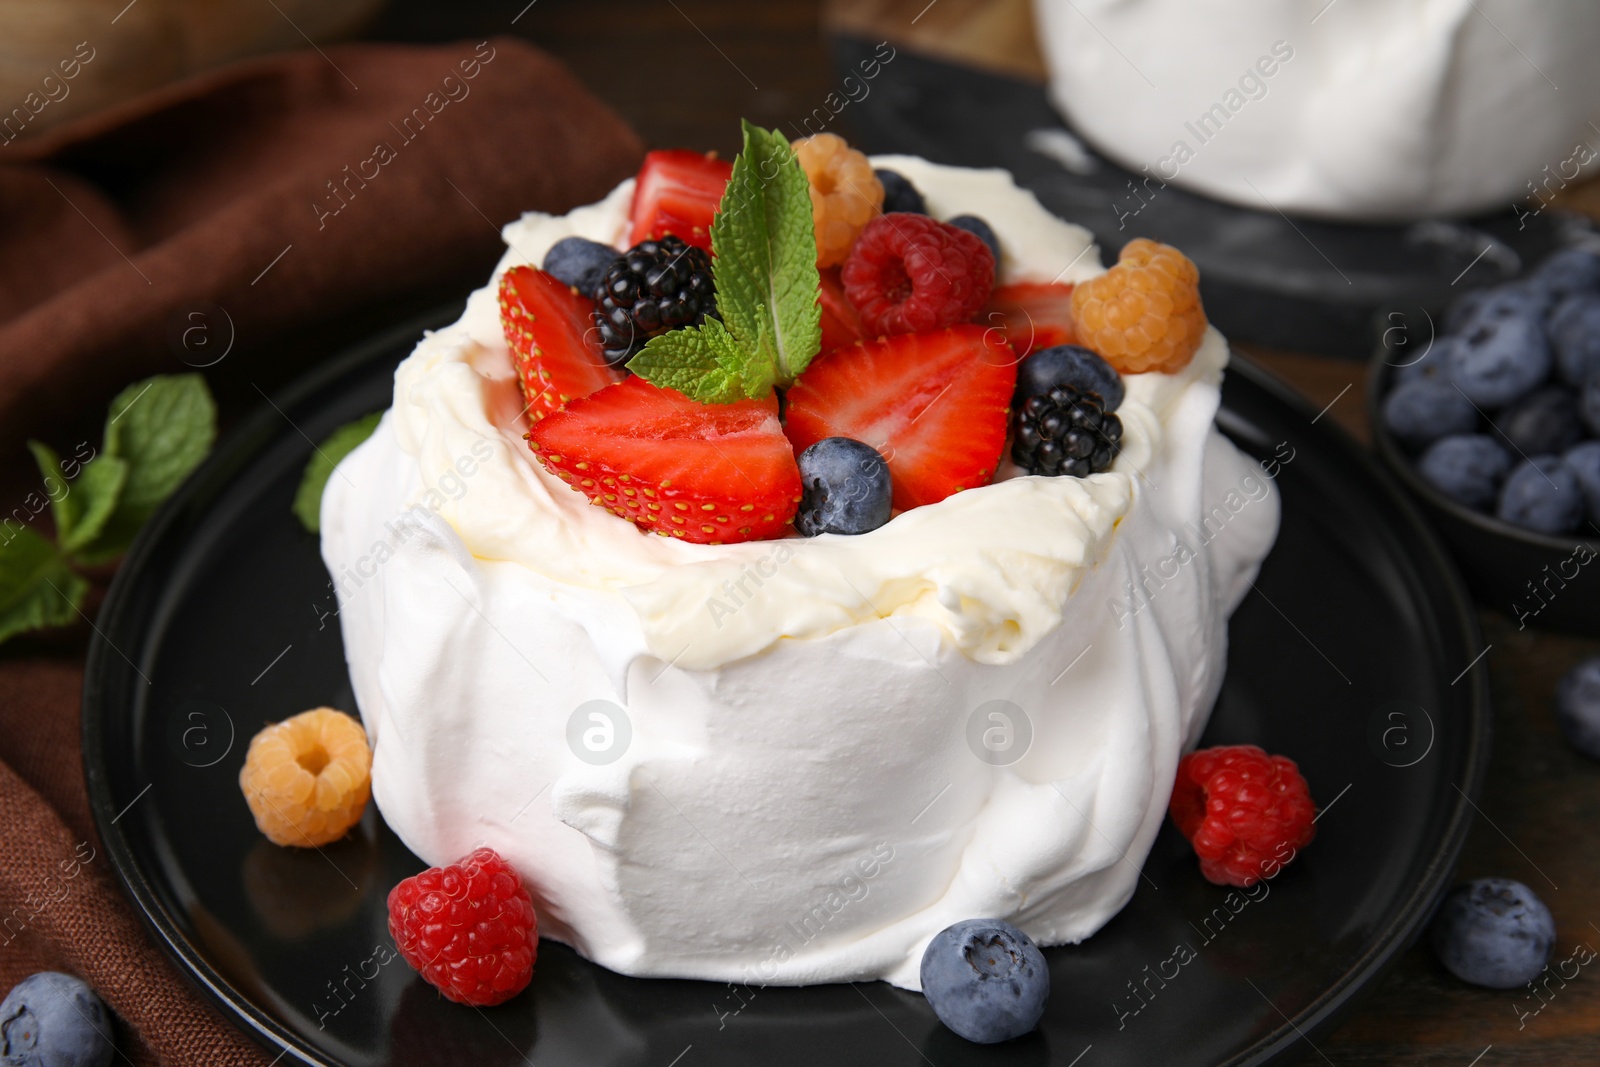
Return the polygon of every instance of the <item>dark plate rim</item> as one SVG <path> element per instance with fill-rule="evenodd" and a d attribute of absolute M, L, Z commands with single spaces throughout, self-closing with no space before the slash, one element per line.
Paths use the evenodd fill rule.
<path fill-rule="evenodd" d="M 1391 472 L 1396 474 L 1410 492 L 1456 520 L 1486 533 L 1554 553 L 1570 555 L 1581 545 L 1595 545 L 1596 538 L 1544 534 L 1513 525 L 1494 516 L 1471 509 L 1446 496 L 1421 477 L 1407 453 L 1383 423 L 1382 402 L 1389 392 L 1395 372 L 1401 368 L 1387 359 L 1392 353 L 1380 341 L 1369 361 L 1367 376 L 1367 405 L 1375 449 Z"/>
<path fill-rule="evenodd" d="M 170 917 L 120 827 L 111 787 L 106 734 L 99 708 L 105 700 L 104 669 L 112 657 L 122 658 L 108 634 L 122 632 L 132 608 L 129 591 L 163 537 L 183 516 L 187 508 L 271 436 L 284 416 L 277 409 L 292 410 L 359 370 L 378 354 L 454 320 L 461 305 L 458 300 L 373 337 L 298 379 L 228 432 L 205 462 L 144 526 L 119 568 L 97 618 L 87 657 L 81 714 L 83 765 L 92 816 L 117 880 L 157 943 L 182 973 L 223 1015 L 240 1020 L 255 1039 L 311 1064 L 322 1062 L 320 1053 L 257 1005 L 216 969 Z M 1458 786 L 1459 798 L 1450 802 L 1444 830 L 1421 878 L 1354 966 L 1300 1012 L 1219 1067 L 1264 1064 L 1337 1021 L 1420 934 L 1460 857 L 1487 771 L 1491 725 L 1487 667 L 1481 658 L 1466 668 L 1468 735 L 1465 750 L 1465 781 Z M 1429 563 L 1449 611 L 1436 619 L 1440 634 L 1457 638 L 1468 648 L 1482 647 L 1481 635 L 1460 575 L 1435 535 L 1391 473 L 1337 426 L 1319 430 L 1341 456 L 1359 468 L 1389 505 L 1414 551 Z M 1305 399 L 1267 371 L 1235 351 L 1228 368 L 1313 424 L 1317 415 Z"/>

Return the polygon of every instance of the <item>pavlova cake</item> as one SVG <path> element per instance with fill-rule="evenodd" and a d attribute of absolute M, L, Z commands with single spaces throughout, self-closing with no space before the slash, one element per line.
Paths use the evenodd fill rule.
<path fill-rule="evenodd" d="M 425 893 L 528 893 L 541 932 L 620 973 L 770 984 L 882 979 L 910 989 L 948 981 L 936 950 L 961 930 L 1030 969 L 1038 949 L 1088 938 L 1126 903 L 1223 677 L 1227 621 L 1276 537 L 1279 504 L 1269 478 L 1213 428 L 1229 349 L 1201 312 L 1194 266 L 1173 248 L 1136 240 L 1108 272 L 1085 230 L 1052 216 L 1003 172 L 944 167 L 906 156 L 866 158 L 830 133 L 797 142 L 748 126 L 738 160 L 662 151 L 602 201 L 558 217 L 532 213 L 505 228 L 506 254 L 458 322 L 424 338 L 396 373 L 393 407 L 330 482 L 322 503 L 322 553 L 339 589 L 341 627 L 361 718 L 371 742 L 371 792 L 389 826 L 435 870 L 389 900 L 396 939 L 445 937 Z M 1214 880 L 1258 862 L 1247 834 L 1216 831 L 1219 804 L 1193 788 L 1184 833 L 1211 849 Z M 1296 775 L 1270 798 L 1305 824 L 1278 838 L 1309 841 L 1310 801 Z"/>

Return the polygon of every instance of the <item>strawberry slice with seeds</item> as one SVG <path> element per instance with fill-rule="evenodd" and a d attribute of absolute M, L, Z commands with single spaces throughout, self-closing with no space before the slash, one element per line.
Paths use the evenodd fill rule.
<path fill-rule="evenodd" d="M 996 471 L 1006 437 L 1009 406 L 1016 378 L 1016 356 L 998 331 L 975 325 L 962 325 L 927 333 L 894 335 L 836 350 L 817 358 L 788 392 L 786 431 L 797 452 L 828 436 L 845 436 L 870 444 L 884 455 L 892 476 L 895 507 L 902 510 L 934 503 L 958 491 L 988 484 Z"/>
<path fill-rule="evenodd" d="M 820 270 L 821 342 L 820 351 L 825 352 L 855 343 L 863 339 L 863 332 L 858 313 L 845 295 L 838 267 Z"/>
<path fill-rule="evenodd" d="M 536 423 L 568 402 L 617 382 L 619 375 L 608 367 L 592 324 L 593 305 L 550 274 L 527 265 L 509 269 L 502 277 L 499 292 L 500 315 L 503 332 L 518 370 L 530 422 Z"/>
<path fill-rule="evenodd" d="M 1076 342 L 1073 316 L 1071 312 L 1072 285 L 1056 283 L 1019 283 L 997 288 L 992 294 L 988 305 L 977 321 L 1001 328 L 1020 359 L 1033 351 Z"/>
<path fill-rule="evenodd" d="M 528 437 L 540 464 L 594 502 L 645 530 L 705 545 L 782 537 L 789 531 L 802 491 L 798 466 L 779 420 L 776 399 L 707 405 L 634 376 L 572 403 L 538 423 Z"/>
<path fill-rule="evenodd" d="M 687 150 L 655 150 L 647 154 L 637 178 L 631 214 L 630 245 L 672 234 L 692 245 L 711 251 L 710 227 L 732 172 L 732 163 Z"/>

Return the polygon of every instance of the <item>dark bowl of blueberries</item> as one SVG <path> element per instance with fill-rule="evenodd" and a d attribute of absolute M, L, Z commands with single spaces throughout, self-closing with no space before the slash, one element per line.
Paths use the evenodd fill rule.
<path fill-rule="evenodd" d="M 1527 626 L 1600 636 L 1600 331 L 1600 246 L 1575 246 L 1558 251 L 1516 281 L 1469 291 L 1457 299 L 1425 341 L 1400 348 L 1381 343 L 1369 369 L 1368 392 L 1375 450 L 1423 507 L 1450 546 L 1478 601 Z"/>

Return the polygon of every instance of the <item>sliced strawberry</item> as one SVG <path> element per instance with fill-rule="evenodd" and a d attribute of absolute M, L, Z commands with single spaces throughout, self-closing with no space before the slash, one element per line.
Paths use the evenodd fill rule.
<path fill-rule="evenodd" d="M 797 463 L 779 422 L 776 398 L 722 405 L 701 403 L 633 376 L 572 404 L 537 424 L 528 436 L 541 464 L 599 505 L 644 529 L 698 543 L 727 543 L 781 537 L 789 530 L 802 490 Z"/>
<path fill-rule="evenodd" d="M 649 239 L 657 239 L 669 233 L 706 250 L 711 251 L 710 228 L 732 171 L 732 163 L 687 150 L 658 150 L 648 153 L 637 178 L 631 215 L 630 246 Z"/>
<path fill-rule="evenodd" d="M 821 308 L 821 352 L 827 352 L 862 340 L 863 334 L 858 314 L 845 295 L 837 267 L 820 270 L 821 283 L 819 301 Z"/>
<path fill-rule="evenodd" d="M 877 447 L 888 462 L 894 489 L 894 506 L 902 510 L 937 502 L 960 490 L 991 482 L 1003 449 L 1008 423 L 1008 407 L 1016 379 L 1016 357 L 999 332 L 976 325 L 962 325 L 931 333 L 893 335 L 820 355 L 787 393 L 787 433 L 797 452 L 825 437 L 846 436 Z"/>
<path fill-rule="evenodd" d="M 593 305 L 550 274 L 527 265 L 509 269 L 502 277 L 499 295 L 502 328 L 517 367 L 530 422 L 535 423 L 564 406 L 570 400 L 587 395 L 618 380 L 620 376 L 607 365 L 592 326 Z"/>
<path fill-rule="evenodd" d="M 1020 283 L 997 288 L 992 294 L 988 305 L 977 321 L 1002 328 L 1019 359 L 1034 351 L 1076 341 L 1071 310 L 1072 284 Z"/>

